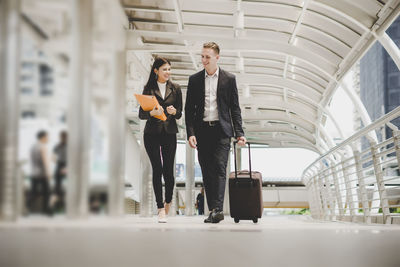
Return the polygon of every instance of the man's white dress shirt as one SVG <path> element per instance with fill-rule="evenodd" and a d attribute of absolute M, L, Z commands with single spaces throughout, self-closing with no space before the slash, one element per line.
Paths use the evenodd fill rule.
<path fill-rule="evenodd" d="M 217 97 L 217 89 L 219 73 L 219 66 L 216 71 L 213 75 L 208 75 L 206 70 L 205 73 L 205 105 L 204 116 L 203 120 L 206 121 L 215 121 L 219 120 L 218 114 Z"/>

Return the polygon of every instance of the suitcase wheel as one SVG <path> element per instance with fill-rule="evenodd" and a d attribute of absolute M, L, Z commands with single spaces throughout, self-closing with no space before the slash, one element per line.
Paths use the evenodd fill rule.
<path fill-rule="evenodd" d="M 254 218 L 253 221 L 253 223 L 257 223 L 258 222 L 258 218 Z"/>
<path fill-rule="evenodd" d="M 239 223 L 240 220 L 238 218 L 234 218 L 234 222 L 237 223 Z"/>

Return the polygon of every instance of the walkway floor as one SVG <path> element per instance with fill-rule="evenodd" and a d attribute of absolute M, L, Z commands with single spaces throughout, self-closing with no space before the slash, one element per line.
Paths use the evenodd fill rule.
<path fill-rule="evenodd" d="M 332 266 L 395 267 L 400 267 L 400 225 L 367 225 L 338 222 L 317 222 L 306 216 L 272 216 L 263 218 L 257 225 L 245 220 L 236 225 L 230 217 L 218 225 L 202 223 L 203 217 L 186 217 L 180 216 L 169 218 L 168 224 L 157 224 L 155 218 L 143 218 L 136 216 L 129 216 L 118 219 L 109 219 L 96 217 L 81 221 L 69 221 L 62 218 L 49 219 L 38 217 L 23 218 L 17 223 L 0 223 L 0 267 L 26 267 L 74 267 L 81 266 L 90 267 L 149 266 L 205 266 L 209 267 L 218 266 L 267 266 L 276 267 L 285 266 L 328 267 Z"/>

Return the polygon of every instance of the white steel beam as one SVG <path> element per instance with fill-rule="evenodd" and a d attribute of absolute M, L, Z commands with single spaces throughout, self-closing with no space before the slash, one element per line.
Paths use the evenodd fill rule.
<path fill-rule="evenodd" d="M 295 39 L 298 31 L 300 27 L 302 24 L 305 14 L 306 11 L 308 7 L 309 1 L 310 0 L 304 0 L 302 3 L 302 10 L 300 14 L 294 29 L 289 40 L 289 44 L 293 45 Z"/>
<path fill-rule="evenodd" d="M 308 132 L 313 133 L 318 126 L 317 122 L 303 117 L 296 114 L 289 114 L 285 111 L 271 110 L 264 111 L 258 111 L 254 114 L 253 112 L 248 112 L 242 113 L 242 117 L 243 121 L 259 121 L 261 120 L 275 122 L 273 121 L 279 122 L 283 122 L 290 123 L 295 125 L 299 125 L 303 128 L 307 130 Z"/>
<path fill-rule="evenodd" d="M 296 26 L 291 19 L 289 20 L 284 18 L 265 16 L 247 14 L 244 17 L 244 10 L 234 12 L 234 29 L 235 27 L 240 31 L 244 31 L 246 37 L 256 32 L 260 33 L 270 31 L 284 31 L 283 29 L 286 25 L 290 25 L 291 28 Z M 219 31 L 224 30 L 227 32 L 232 28 L 228 25 L 221 25 L 203 24 L 204 12 L 191 10 L 183 10 L 182 13 L 184 17 L 191 18 L 190 25 L 187 25 L 188 29 Z M 323 38 L 308 40 L 311 42 L 327 49 L 328 49 L 320 40 L 325 39 L 329 40 L 336 47 L 349 47 L 349 45 L 339 37 L 328 32 L 323 29 L 309 25 L 302 24 L 303 33 L 307 32 L 312 34 L 321 36 Z M 267 22 L 272 25 L 282 25 L 282 29 L 271 28 L 257 29 L 249 27 L 243 30 L 240 30 L 244 25 L 244 19 L 254 22 L 255 21 L 259 21 L 263 23 Z M 218 18 L 225 21 L 231 20 L 232 14 L 230 13 L 212 12 L 208 12 L 207 16 L 213 19 Z M 175 22 L 170 20 L 166 21 L 152 20 L 146 22 L 138 20 L 134 22 L 138 24 L 143 23 L 149 23 L 159 25 L 170 25 Z M 332 24 L 335 24 L 344 29 L 351 31 L 350 29 L 337 21 L 328 18 Z M 322 15 L 309 9 L 309 13 L 315 16 Z M 163 13 L 174 11 L 162 9 Z M 138 8 L 137 7 L 137 11 L 146 10 Z M 154 11 L 155 15 L 160 12 Z M 237 31 L 235 37 L 239 36 Z M 300 39 L 304 37 L 299 36 Z M 134 10 L 135 8 L 131 9 L 129 10 Z"/>
<path fill-rule="evenodd" d="M 183 32 L 184 28 L 183 20 L 182 17 L 182 13 L 179 4 L 178 0 L 173 0 L 174 8 L 175 13 L 178 25 L 178 31 L 179 33 Z"/>
<path fill-rule="evenodd" d="M 274 133 L 272 132 L 281 133 L 285 133 L 301 137 L 314 144 L 315 144 L 315 138 L 312 134 L 305 132 L 299 130 L 293 129 L 293 127 L 282 125 L 274 126 L 276 125 L 272 126 L 267 126 L 263 127 L 255 126 L 247 126 L 245 127 L 245 131 L 251 133 Z"/>
<path fill-rule="evenodd" d="M 271 48 L 267 47 L 254 47 L 254 49 L 251 47 L 242 48 L 238 47 L 232 47 L 232 45 L 227 45 L 229 46 L 224 46 L 224 50 L 222 52 L 222 57 L 224 53 L 236 53 L 239 51 L 243 53 L 247 52 L 252 53 L 259 53 L 262 55 L 276 55 L 285 56 L 288 54 L 293 58 L 306 63 L 314 68 L 316 72 L 311 75 L 312 77 L 318 73 L 318 75 L 323 75 L 331 80 L 334 78 L 329 72 L 334 73 L 335 69 L 325 65 L 324 65 L 322 69 L 321 65 L 316 62 L 311 61 L 312 58 L 303 57 L 300 51 L 298 53 L 294 51 L 285 51 L 281 49 L 275 50 Z M 133 44 L 135 45 L 128 45 L 128 52 L 138 51 L 145 52 L 165 54 L 170 54 L 172 55 L 178 51 L 180 51 L 184 48 L 182 46 L 172 45 L 156 45 L 146 44 L 146 46 L 137 44 L 139 45 Z M 193 46 L 188 48 L 190 51 L 197 52 L 201 50 L 201 46 Z M 244 60 L 250 60 L 267 61 L 270 59 L 248 59 L 244 58 Z M 309 70 L 301 67 L 300 65 L 296 65 L 296 67 L 305 71 L 310 72 Z"/>
<path fill-rule="evenodd" d="M 400 51 L 398 47 L 394 42 L 387 34 L 385 31 L 381 36 L 377 37 L 379 41 L 391 57 L 395 63 L 398 69 L 400 70 Z"/>
<path fill-rule="evenodd" d="M 246 98 L 240 99 L 240 104 L 244 106 L 250 106 L 253 108 L 279 109 L 283 110 L 287 110 L 295 113 L 302 117 L 306 117 L 310 120 L 317 120 L 317 115 L 314 109 L 310 107 L 299 102 L 294 101 L 288 102 L 290 103 L 285 102 L 281 102 L 270 100 L 263 98 L 252 97 L 250 98 Z"/>
<path fill-rule="evenodd" d="M 158 8 L 154 8 L 136 7 L 124 6 L 124 9 L 130 11 L 142 12 L 159 13 L 170 13 L 174 12 L 174 9 L 168 9 Z"/>
<path fill-rule="evenodd" d="M 362 35 L 358 40 L 346 57 L 343 59 L 337 72 L 334 77 L 331 81 L 335 83 L 328 87 L 323 100 L 321 103 L 324 107 L 328 103 L 331 96 L 336 90 L 339 83 L 338 79 L 340 72 L 343 78 L 343 73 L 349 69 L 349 65 L 348 61 L 352 60 L 352 62 L 355 62 L 354 58 L 353 53 L 358 52 L 359 54 L 357 58 L 361 58 L 365 54 L 367 50 L 365 49 L 362 51 L 361 47 L 371 46 L 374 42 L 374 41 L 380 37 L 377 35 L 384 35 L 386 29 L 391 25 L 386 25 L 382 28 L 378 28 L 373 30 L 364 25 L 362 22 L 340 10 L 334 7 L 321 2 L 313 1 L 312 4 L 319 6 L 347 19 L 359 27 L 364 31 Z M 395 13 L 395 18 L 400 12 L 400 5 L 398 5 L 396 10 L 392 13 Z M 392 0 L 386 3 L 382 10 L 393 4 Z M 365 40 L 368 38 L 372 38 L 367 45 Z M 391 46 L 387 40 L 383 40 L 383 42 L 386 42 L 386 45 Z M 383 39 L 387 39 L 384 36 Z"/>
<path fill-rule="evenodd" d="M 291 144 L 295 144 L 304 145 L 311 147 L 315 147 L 316 145 L 301 137 L 297 136 L 293 136 L 277 134 L 275 136 L 255 135 L 249 135 L 249 138 L 253 137 L 257 137 L 257 140 L 263 140 L 263 142 L 273 142 L 286 143 L 287 145 Z"/>
<path fill-rule="evenodd" d="M 244 121 L 261 121 L 259 120 L 283 122 L 291 124 L 298 125 L 307 131 L 307 132 L 314 133 L 315 131 L 316 126 L 312 123 L 311 123 L 296 115 L 288 117 L 285 112 L 277 111 L 269 111 L 264 114 L 247 114 L 247 112 L 242 112 L 242 117 Z"/>
<path fill-rule="evenodd" d="M 283 78 L 286 79 L 287 75 L 287 71 L 289 60 L 289 56 L 287 55 L 286 54 L 284 67 L 283 74 Z"/>
<path fill-rule="evenodd" d="M 329 77 L 337 71 L 337 66 L 334 62 L 339 62 L 338 58 L 332 58 L 328 55 L 322 55 L 302 47 L 289 45 L 288 43 L 275 41 L 281 39 L 285 41 L 286 37 L 273 36 L 267 39 L 257 38 L 235 39 L 231 37 L 218 35 L 214 36 L 209 35 L 201 35 L 194 33 L 184 33 L 182 34 L 170 32 L 138 30 L 132 30 L 128 32 L 127 50 L 131 50 L 146 51 L 150 52 L 179 51 L 183 48 L 176 45 L 146 43 L 142 46 L 138 45 L 136 41 L 138 36 L 159 37 L 164 37 L 176 41 L 180 41 L 187 40 L 196 43 L 203 42 L 204 38 L 211 38 L 217 42 L 222 47 L 224 52 L 235 52 L 239 51 L 244 52 L 259 52 L 263 53 L 268 52 L 277 54 L 288 55 L 298 58 L 310 63 L 317 69 Z M 197 46 L 193 46 L 192 49 L 195 52 L 201 49 Z M 278 33 L 272 33 L 276 35 L 282 35 Z"/>
<path fill-rule="evenodd" d="M 192 51 L 188 51 L 188 53 L 190 57 L 191 61 L 195 71 L 198 71 L 199 67 L 197 63 L 197 61 L 195 57 L 195 53 Z M 187 41 L 188 40 L 184 40 L 184 43 L 186 47 L 189 47 L 189 45 Z"/>

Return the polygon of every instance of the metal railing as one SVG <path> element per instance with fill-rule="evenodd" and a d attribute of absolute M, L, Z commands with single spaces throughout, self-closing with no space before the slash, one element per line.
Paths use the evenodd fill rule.
<path fill-rule="evenodd" d="M 310 208 L 312 217 L 316 219 L 372 223 L 382 223 L 389 224 L 394 222 L 394 218 L 400 218 L 400 180 L 399 172 L 400 158 L 400 129 L 390 122 L 400 118 L 400 107 L 397 108 L 359 131 L 322 155 L 303 171 L 302 179 L 308 191 Z M 386 130 L 386 126 L 389 131 L 388 137 L 384 137 L 378 142 L 374 131 Z"/>

